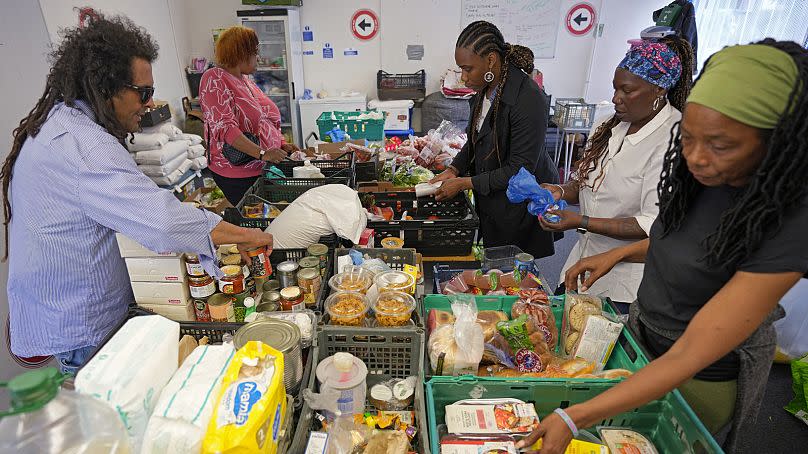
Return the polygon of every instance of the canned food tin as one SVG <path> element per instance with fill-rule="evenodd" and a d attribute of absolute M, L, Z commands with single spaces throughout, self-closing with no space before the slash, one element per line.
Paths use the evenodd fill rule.
<path fill-rule="evenodd" d="M 296 311 L 305 309 L 304 297 L 301 288 L 297 286 L 285 287 L 280 291 L 281 299 L 280 304 L 283 311 Z"/>
<path fill-rule="evenodd" d="M 202 276 L 189 276 L 189 290 L 192 298 L 206 298 L 215 293 L 216 289 L 216 286 L 212 277 L 204 273 Z"/>
<path fill-rule="evenodd" d="M 280 290 L 280 284 L 278 280 L 274 279 L 270 279 L 265 282 L 262 287 L 262 291 L 265 293 L 267 292 L 276 291 Z"/>
<path fill-rule="evenodd" d="M 201 299 L 194 299 L 193 302 L 196 320 L 200 322 L 211 322 L 211 317 L 210 312 L 208 307 L 208 303 L 205 299 L 199 298 Z"/>
<path fill-rule="evenodd" d="M 520 276 L 525 276 L 529 273 L 534 272 L 534 258 L 531 254 L 525 253 L 520 253 L 515 256 L 514 261 L 514 270 L 518 270 Z"/>
<path fill-rule="evenodd" d="M 186 271 L 189 276 L 202 276 L 206 274 L 205 268 L 204 270 L 197 255 L 190 254 L 186 254 Z"/>
<path fill-rule="evenodd" d="M 301 269 L 297 276 L 298 284 L 303 293 L 305 306 L 311 308 L 312 308 L 316 305 L 322 283 L 322 279 L 318 270 L 311 268 Z"/>
<path fill-rule="evenodd" d="M 241 267 L 237 265 L 229 265 L 222 267 L 222 272 L 226 275 L 219 280 L 219 288 L 222 293 L 227 294 L 237 294 L 243 292 L 245 287 L 243 271 Z"/>
<path fill-rule="evenodd" d="M 273 303 L 263 302 L 256 307 L 256 312 L 273 312 L 278 311 L 279 307 L 278 303 Z"/>
<path fill-rule="evenodd" d="M 280 286 L 280 288 L 292 287 L 297 285 L 297 279 L 296 277 L 299 270 L 299 266 L 297 262 L 291 260 L 282 262 L 276 266 L 277 272 L 276 272 Z"/>
<path fill-rule="evenodd" d="M 320 266 L 320 261 L 318 257 L 308 256 L 300 259 L 299 264 L 301 271 L 308 268 L 315 269 L 319 274 Z"/>
<path fill-rule="evenodd" d="M 312 245 L 307 248 L 307 254 L 310 256 L 317 257 L 320 262 L 320 271 L 322 277 L 327 271 L 328 257 L 328 247 L 322 244 L 317 243 Z"/>
<path fill-rule="evenodd" d="M 259 341 L 281 352 L 284 356 L 284 384 L 289 394 L 296 394 L 300 386 L 303 375 L 303 367 L 301 347 L 301 333 L 297 325 L 283 320 L 267 319 L 250 322 L 237 330 L 234 336 L 234 348 L 239 349 L 250 341 Z"/>
<path fill-rule="evenodd" d="M 247 298 L 251 298 L 250 292 L 247 290 L 236 295 L 232 295 L 234 299 L 233 304 L 233 310 L 234 314 L 235 322 L 239 323 L 243 323 L 246 315 L 246 307 L 244 303 Z"/>
<path fill-rule="evenodd" d="M 245 278 L 245 290 L 249 292 L 250 296 L 256 297 L 257 293 L 257 285 L 255 279 L 251 276 Z"/>
<path fill-rule="evenodd" d="M 250 270 L 253 277 L 264 277 L 272 274 L 272 269 L 267 252 L 266 246 L 247 250 L 247 255 L 251 258 L 252 262 L 250 266 Z"/>
<path fill-rule="evenodd" d="M 235 322 L 235 317 L 233 307 L 234 297 L 223 293 L 219 293 L 211 296 L 207 301 L 211 319 L 212 322 Z"/>

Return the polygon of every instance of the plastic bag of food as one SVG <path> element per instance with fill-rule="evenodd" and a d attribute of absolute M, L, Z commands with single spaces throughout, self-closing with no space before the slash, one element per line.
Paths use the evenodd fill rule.
<path fill-rule="evenodd" d="M 539 290 L 524 290 L 519 292 L 520 299 L 513 304 L 511 311 L 511 318 L 517 318 L 522 315 L 526 315 L 532 319 L 537 326 L 544 334 L 546 343 L 551 350 L 554 349 L 558 341 L 558 332 L 555 317 L 547 299 L 547 295 L 543 292 Z"/>
<path fill-rule="evenodd" d="M 526 313 L 512 320 L 497 323 L 497 328 L 507 341 L 514 353 L 515 364 L 520 372 L 541 372 L 548 364 L 552 356 L 545 340 L 544 334 L 536 324 Z"/>
<path fill-rule="evenodd" d="M 542 188 L 536 180 L 536 177 L 523 167 L 510 179 L 506 194 L 510 202 L 515 203 L 520 203 L 525 201 L 529 201 L 527 209 L 533 216 L 544 216 L 548 210 L 561 210 L 566 209 L 567 205 L 565 201 L 561 200 L 556 202 L 552 194 L 549 190 Z M 551 222 L 558 222 L 558 220 L 548 219 Z"/>
<path fill-rule="evenodd" d="M 439 375 L 444 374 L 459 375 L 465 373 L 474 373 L 477 369 L 483 354 L 484 346 L 483 332 L 481 327 L 477 322 L 477 310 L 474 297 L 469 295 L 451 295 L 452 305 L 452 311 L 455 318 L 455 323 L 450 325 L 444 325 L 433 331 L 430 337 L 428 348 L 432 370 Z"/>
<path fill-rule="evenodd" d="M 483 331 L 483 336 L 486 343 L 495 336 L 494 335 L 498 334 L 497 323 L 503 321 L 508 321 L 508 316 L 504 313 L 500 311 L 487 310 L 477 312 L 477 322 L 481 327 Z"/>
<path fill-rule="evenodd" d="M 792 380 L 793 378 L 792 387 L 795 397 L 785 408 L 787 411 L 808 424 L 808 354 L 802 358 L 791 362 Z"/>
<path fill-rule="evenodd" d="M 480 364 L 493 365 L 500 364 L 509 368 L 516 369 L 516 365 L 513 361 L 513 351 L 506 339 L 500 333 L 496 333 L 489 339 L 487 339 L 484 345 L 484 353 Z"/>
<path fill-rule="evenodd" d="M 435 309 L 431 309 L 428 314 L 427 319 L 427 323 L 428 335 L 435 331 L 439 327 L 445 325 L 453 324 L 455 321 L 455 317 L 451 312 L 440 310 Z"/>
<path fill-rule="evenodd" d="M 372 434 L 372 430 L 364 424 L 356 424 L 352 415 L 337 417 L 333 424 L 329 426 L 328 437 L 326 448 L 326 454 L 352 454 L 356 452 L 361 452 L 366 445 Z"/>
<path fill-rule="evenodd" d="M 363 454 L 407 454 L 410 449 L 409 440 L 405 432 L 393 430 L 383 430 L 375 434 L 369 441 L 365 449 Z"/>
<path fill-rule="evenodd" d="M 567 293 L 565 297 L 564 309 L 562 325 L 562 349 L 561 353 L 565 356 L 569 356 L 573 355 L 580 339 L 581 334 L 585 327 L 587 318 L 591 315 L 601 315 L 603 306 L 602 300 L 600 298 L 587 295 Z"/>
<path fill-rule="evenodd" d="M 284 372 L 284 358 L 282 353 L 265 344 L 255 341 L 250 341 L 238 351 L 229 364 L 222 382 L 222 388 L 203 442 L 202 453 L 224 453 L 251 452 L 273 454 L 277 452 L 280 430 L 284 425 L 287 401 L 283 382 Z"/>

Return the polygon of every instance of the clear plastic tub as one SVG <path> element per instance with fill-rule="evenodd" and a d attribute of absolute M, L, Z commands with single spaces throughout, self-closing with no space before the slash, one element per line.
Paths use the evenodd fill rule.
<path fill-rule="evenodd" d="M 359 267 L 351 267 L 345 271 L 335 275 L 329 279 L 329 285 L 333 292 L 355 292 L 366 293 L 373 283 L 373 278 L 370 272 Z"/>
<path fill-rule="evenodd" d="M 411 295 L 402 292 L 388 291 L 379 294 L 378 298 L 373 305 L 377 326 L 393 327 L 391 326 L 403 326 L 409 324 L 411 319 L 412 313 L 416 306 L 416 301 Z"/>
<path fill-rule="evenodd" d="M 329 324 L 333 325 L 352 326 L 363 326 L 369 307 L 368 301 L 366 296 L 359 292 L 338 292 L 329 296 L 325 302 L 325 310 L 329 317 Z"/>
<path fill-rule="evenodd" d="M 391 271 L 379 274 L 375 278 L 375 283 L 377 288 L 380 293 L 392 291 L 404 292 L 410 294 L 414 293 L 415 279 L 410 275 L 402 271 Z"/>

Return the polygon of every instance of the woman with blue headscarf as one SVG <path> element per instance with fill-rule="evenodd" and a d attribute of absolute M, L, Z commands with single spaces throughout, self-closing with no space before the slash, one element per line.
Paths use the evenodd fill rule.
<path fill-rule="evenodd" d="M 676 37 L 671 37 L 658 41 L 641 41 L 634 43 L 615 71 L 613 78 L 615 114 L 597 128 L 576 167 L 573 179 L 562 186 L 549 184 L 543 186 L 552 191 L 557 199 L 580 205 L 580 213 L 570 210 L 559 211 L 560 222 L 552 223 L 540 218 L 543 229 L 553 231 L 578 230 L 580 238 L 572 250 L 562 271 L 560 281 L 564 280 L 564 273 L 580 259 L 646 238 L 658 212 L 657 186 L 672 126 L 681 119 L 681 111 L 690 89 L 693 60 L 693 54 L 688 42 Z M 640 263 L 622 263 L 588 289 L 580 289 L 591 294 L 609 297 L 618 303 L 620 311 L 627 311 L 627 304 L 635 300 L 644 265 Z"/>

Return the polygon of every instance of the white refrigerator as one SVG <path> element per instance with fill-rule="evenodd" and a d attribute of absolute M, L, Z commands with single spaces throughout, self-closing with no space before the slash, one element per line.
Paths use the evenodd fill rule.
<path fill-rule="evenodd" d="M 327 97 L 321 99 L 315 98 L 307 100 L 302 99 L 298 100 L 302 130 L 303 145 L 305 146 L 307 141 L 311 144 L 313 139 L 312 133 L 321 140 L 319 129 L 316 121 L 323 112 L 342 111 L 362 111 L 366 110 L 367 102 L 367 98 L 365 94 L 360 95 Z"/>
<path fill-rule="evenodd" d="M 302 96 L 304 88 L 302 53 L 302 35 L 298 9 L 267 8 L 237 11 L 238 23 L 243 26 L 251 28 L 256 31 L 259 41 L 258 70 L 253 74 L 253 80 L 277 106 L 281 115 L 281 128 L 287 142 L 302 145 L 302 139 L 299 116 L 297 109 L 297 100 Z"/>

